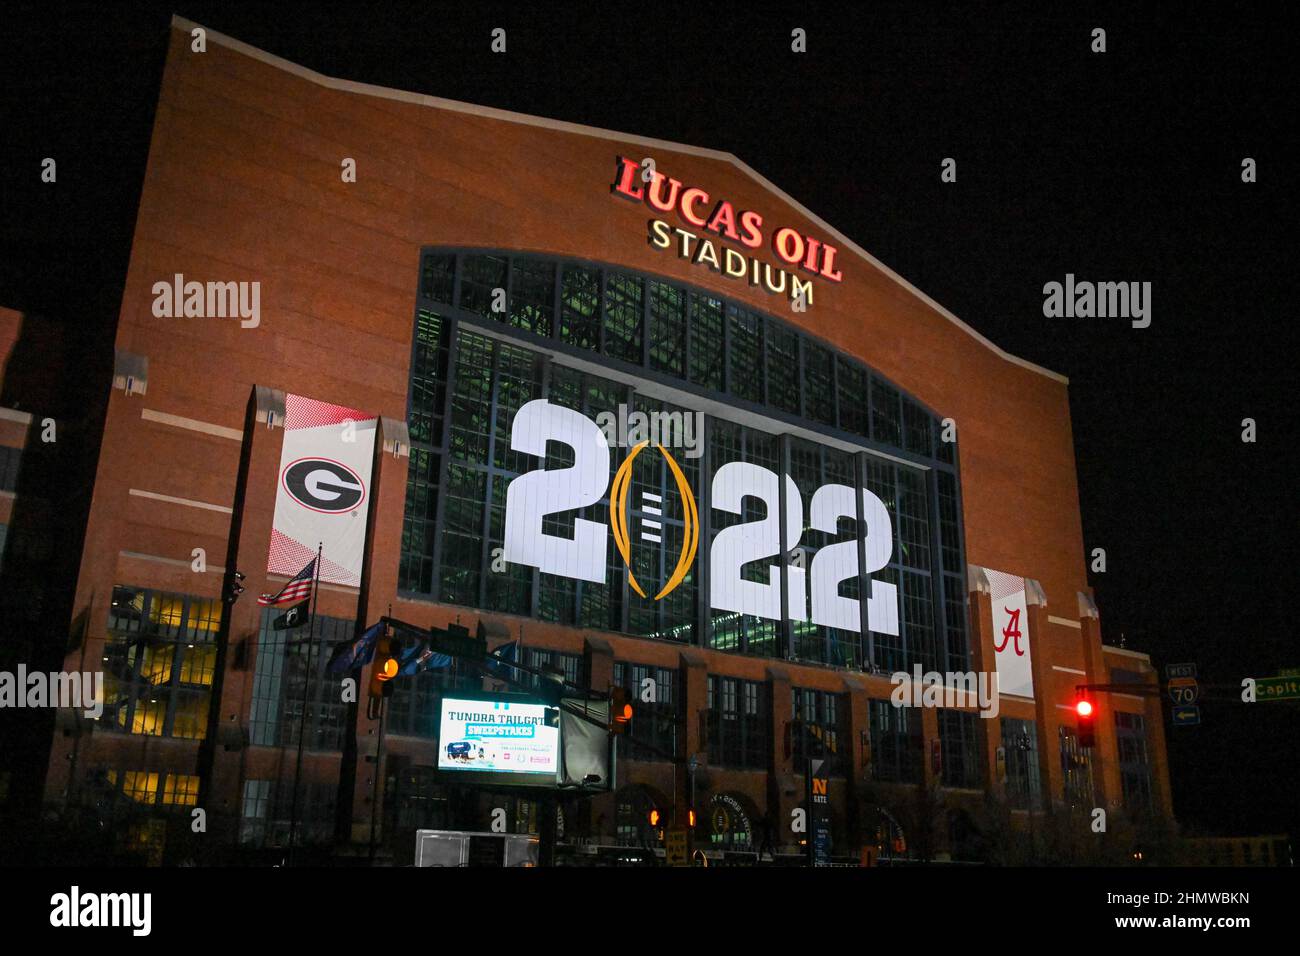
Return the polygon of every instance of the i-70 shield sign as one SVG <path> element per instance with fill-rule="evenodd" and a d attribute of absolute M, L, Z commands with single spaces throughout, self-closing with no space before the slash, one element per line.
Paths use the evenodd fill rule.
<path fill-rule="evenodd" d="M 1168 691 L 1171 701 L 1178 705 L 1188 705 L 1196 703 L 1199 697 L 1199 687 L 1195 678 L 1176 678 L 1169 681 L 1168 686 Z"/>

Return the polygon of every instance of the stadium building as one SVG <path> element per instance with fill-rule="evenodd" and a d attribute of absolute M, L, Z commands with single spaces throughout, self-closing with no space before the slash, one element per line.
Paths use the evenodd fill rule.
<path fill-rule="evenodd" d="M 44 780 L 46 806 L 109 822 L 151 860 L 177 861 L 213 845 L 250 857 L 288 842 L 409 859 L 415 828 L 485 830 L 536 831 L 535 794 L 460 787 L 438 773 L 438 699 L 447 691 L 484 689 L 485 678 L 458 664 L 397 678 L 382 725 L 350 699 L 325 667 L 330 647 L 385 614 L 426 628 L 458 623 L 585 688 L 629 687 L 636 707 L 610 794 L 561 800 L 560 855 L 577 862 L 635 856 L 656 844 L 647 814 L 698 811 L 694 840 L 719 864 L 802 853 L 807 761 L 822 760 L 831 859 L 1008 859 L 1024 834 L 1086 825 L 1097 806 L 1128 822 L 1171 817 L 1158 681 L 1145 654 L 1105 645 L 1087 582 L 1066 379 L 1000 350 L 733 155 L 328 78 L 209 31 L 199 52 L 188 21 L 174 20 L 115 343 L 114 368 L 71 614 L 65 669 L 105 673 L 102 716 L 59 715 Z M 277 631 L 284 607 L 261 607 L 322 549 L 315 626 Z M 24 451 L 40 440 L 38 416 L 0 412 L 6 518 Z M 1079 747 L 1074 705 L 1079 684 L 1134 685 L 1097 695 L 1096 747 Z M 947 675 L 948 692 L 926 697 L 927 674 Z M 17 316 L 7 313 L 6 346 L 19 339 Z M 207 833 L 193 836 L 194 809 L 205 811 Z"/>

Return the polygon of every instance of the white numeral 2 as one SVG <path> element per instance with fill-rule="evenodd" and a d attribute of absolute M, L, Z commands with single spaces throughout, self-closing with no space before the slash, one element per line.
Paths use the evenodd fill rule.
<path fill-rule="evenodd" d="M 507 487 L 504 544 L 506 562 L 535 567 L 547 573 L 594 582 L 604 583 L 606 576 L 607 527 L 601 523 L 575 517 L 572 540 L 544 533 L 542 524 L 546 515 L 577 509 L 597 503 L 604 494 L 609 474 L 609 449 L 602 431 L 583 414 L 539 399 L 524 404 L 515 415 L 511 436 L 511 449 L 545 458 L 548 439 L 561 442 L 574 449 L 575 465 L 559 469 L 540 469 L 518 476 Z"/>
<path fill-rule="evenodd" d="M 861 631 L 859 600 L 839 596 L 839 585 L 844 579 L 859 575 L 858 539 L 824 545 L 814 556 L 811 569 L 812 619 L 814 623 L 855 632 Z M 869 576 L 887 565 L 892 552 L 892 528 L 887 510 L 878 497 L 866 489 L 861 489 L 861 499 L 865 527 L 866 567 L 863 573 Z M 815 530 L 833 534 L 837 532 L 839 518 L 846 517 L 856 520 L 857 513 L 854 488 L 839 484 L 828 484 L 816 490 L 810 506 L 810 526 Z M 874 632 L 898 635 L 897 592 L 894 584 L 873 580 L 868 603 L 869 628 Z"/>
<path fill-rule="evenodd" d="M 766 515 L 762 519 L 730 526 L 717 532 L 710 553 L 711 608 L 738 612 L 776 620 L 781 620 L 780 569 L 778 562 L 768 565 L 768 583 L 743 580 L 741 573 L 744 564 L 781 554 L 779 492 L 778 476 L 770 470 L 751 463 L 733 462 L 721 466 L 714 475 L 712 486 L 712 508 L 733 514 L 743 514 L 744 497 L 758 497 L 766 507 Z M 793 479 L 786 475 L 786 535 L 789 550 L 797 546 L 802 527 L 802 503 Z M 803 568 L 789 567 L 787 588 L 790 618 L 800 620 L 807 619 L 805 572 Z"/>

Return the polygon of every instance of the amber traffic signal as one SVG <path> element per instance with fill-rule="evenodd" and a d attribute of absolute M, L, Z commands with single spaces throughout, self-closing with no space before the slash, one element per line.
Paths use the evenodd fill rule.
<path fill-rule="evenodd" d="M 621 734 L 625 733 L 633 715 L 633 707 L 629 700 L 628 691 L 624 688 L 616 687 L 611 690 L 610 703 L 610 715 L 609 732 L 615 734 Z"/>
<path fill-rule="evenodd" d="M 396 640 L 385 635 L 376 641 L 374 661 L 374 666 L 368 690 L 371 699 L 379 699 L 391 696 L 396 687 L 393 680 L 398 674 L 400 666 L 397 657 Z"/>

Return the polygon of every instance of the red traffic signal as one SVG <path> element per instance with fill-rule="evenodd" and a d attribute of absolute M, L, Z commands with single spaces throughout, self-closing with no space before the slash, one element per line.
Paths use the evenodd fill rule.
<path fill-rule="evenodd" d="M 1076 700 L 1075 707 L 1077 726 L 1077 738 L 1078 746 L 1082 748 L 1091 748 L 1096 746 L 1096 708 L 1093 702 L 1081 693 Z"/>
<path fill-rule="evenodd" d="M 625 733 L 633 715 L 633 707 L 629 700 L 628 691 L 624 688 L 616 687 L 611 689 L 610 698 L 610 715 L 609 732 L 613 734 L 620 734 Z"/>

